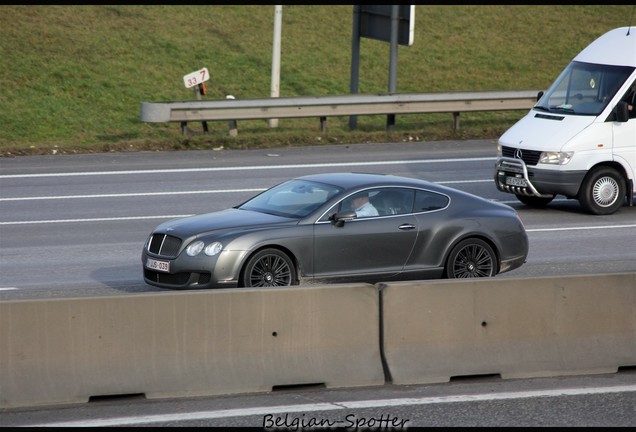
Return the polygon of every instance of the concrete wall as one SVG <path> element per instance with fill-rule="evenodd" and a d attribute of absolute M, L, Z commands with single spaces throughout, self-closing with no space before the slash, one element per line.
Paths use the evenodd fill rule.
<path fill-rule="evenodd" d="M 616 372 L 619 366 L 636 366 L 636 273 L 624 274 L 523 279 L 482 279 L 390 284 L 382 290 L 384 349 L 393 384 L 404 384 L 445 382 L 454 376 L 489 374 L 500 374 L 502 378 L 515 378 Z"/>
<path fill-rule="evenodd" d="M 321 384 L 330 387 L 385 385 L 385 368 L 394 384 L 444 382 L 457 375 L 496 374 L 509 378 L 615 372 L 619 366 L 636 366 L 636 273 L 621 274 L 524 279 L 498 278 L 457 281 L 423 281 L 376 286 L 363 284 L 310 286 L 274 289 L 238 289 L 147 293 L 107 297 L 0 301 L 0 408 L 22 407 L 87 402 L 91 396 L 145 394 L 147 398 L 213 395 L 271 391 L 275 386 Z"/>
<path fill-rule="evenodd" d="M 173 292 L 108 297 L 10 301 L 0 302 L 0 407 L 88 402 L 90 396 L 144 393 L 149 398 L 207 395 L 269 391 L 275 386 L 322 383 L 328 388 L 385 384 L 378 335 L 379 297 L 375 286 L 359 284 L 255 290 L 243 289 Z"/>

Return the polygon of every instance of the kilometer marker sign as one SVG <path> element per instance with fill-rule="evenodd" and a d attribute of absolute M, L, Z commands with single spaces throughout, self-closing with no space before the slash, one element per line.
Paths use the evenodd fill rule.
<path fill-rule="evenodd" d="M 184 84 L 186 88 L 190 88 L 200 84 L 208 80 L 209 80 L 209 73 L 207 68 L 203 68 L 199 70 L 188 74 L 183 77 Z"/>

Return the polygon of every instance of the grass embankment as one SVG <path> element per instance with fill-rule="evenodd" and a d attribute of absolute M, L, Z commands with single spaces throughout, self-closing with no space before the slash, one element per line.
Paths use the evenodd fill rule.
<path fill-rule="evenodd" d="M 80 6 L 0 6 L 0 155 L 41 154 L 114 151 L 263 147 L 327 143 L 425 141 L 464 138 L 495 138 L 524 114 L 519 112 L 463 113 L 460 132 L 453 133 L 451 114 L 398 115 L 393 133 L 385 132 L 386 116 L 360 116 L 357 130 L 348 130 L 348 118 L 328 118 L 328 133 L 321 134 L 318 119 L 280 120 L 273 130 L 265 120 L 240 122 L 238 137 L 228 137 L 226 122 L 209 123 L 209 134 L 183 137 L 177 123 L 151 124 L 140 122 L 140 102 L 194 100 L 194 91 L 183 86 L 182 76 L 206 66 L 210 72 L 206 99 L 223 99 L 230 94 L 238 98 L 262 98 L 270 96 L 274 6 Z M 592 40 L 612 28 L 627 25 L 635 6 L 435 6 L 417 5 L 416 9 L 414 45 L 399 48 L 397 89 L 398 93 L 545 89 L 572 57 Z M 349 94 L 351 49 L 352 6 L 291 6 L 283 6 L 280 96 L 315 96 Z M 363 38 L 361 42 L 359 93 L 385 93 L 388 89 L 389 43 Z"/>

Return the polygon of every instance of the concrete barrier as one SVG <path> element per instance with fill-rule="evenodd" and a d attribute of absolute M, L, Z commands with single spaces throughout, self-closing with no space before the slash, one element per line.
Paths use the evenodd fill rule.
<path fill-rule="evenodd" d="M 276 386 L 323 383 L 327 387 L 346 387 L 385 384 L 379 340 L 379 298 L 376 286 L 359 284 L 285 288 L 260 290 L 244 289 L 149 293 L 110 297 L 0 301 L 0 408 L 88 402 L 90 396 L 145 394 L 147 398 L 212 395 L 251 392 L 270 391 Z"/>
<path fill-rule="evenodd" d="M 447 382 L 451 377 L 486 374 L 500 374 L 502 378 L 519 378 L 616 372 L 620 366 L 636 366 L 636 273 L 517 279 L 512 278 L 390 283 L 382 289 L 383 350 L 393 384 L 409 384 Z"/>
<path fill-rule="evenodd" d="M 394 384 L 447 382 L 454 376 L 499 374 L 504 378 L 517 378 L 617 372 L 618 366 L 636 366 L 636 273 L 623 274 L 552 277 L 525 279 L 503 278 L 450 281 L 426 281 L 391 283 L 380 287 L 364 284 L 311 286 L 273 289 L 239 289 L 148 293 L 109 297 L 0 301 L 0 408 L 25 407 L 86 402 L 93 396 L 144 394 L 148 399 L 270 391 L 277 386 L 321 384 L 328 388 L 378 385 L 385 384 L 385 369 Z"/>

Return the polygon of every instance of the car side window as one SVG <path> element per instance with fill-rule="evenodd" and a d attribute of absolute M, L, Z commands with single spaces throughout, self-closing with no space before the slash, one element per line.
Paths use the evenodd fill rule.
<path fill-rule="evenodd" d="M 413 212 L 424 212 L 442 209 L 446 207 L 449 203 L 449 199 L 447 196 L 436 193 L 429 191 L 421 190 L 417 190 L 415 194 L 415 201 L 414 205 Z"/>
<path fill-rule="evenodd" d="M 376 208 L 380 216 L 406 214 L 412 211 L 414 196 L 414 191 L 406 188 L 379 188 L 375 194 L 370 194 L 370 201 Z"/>

